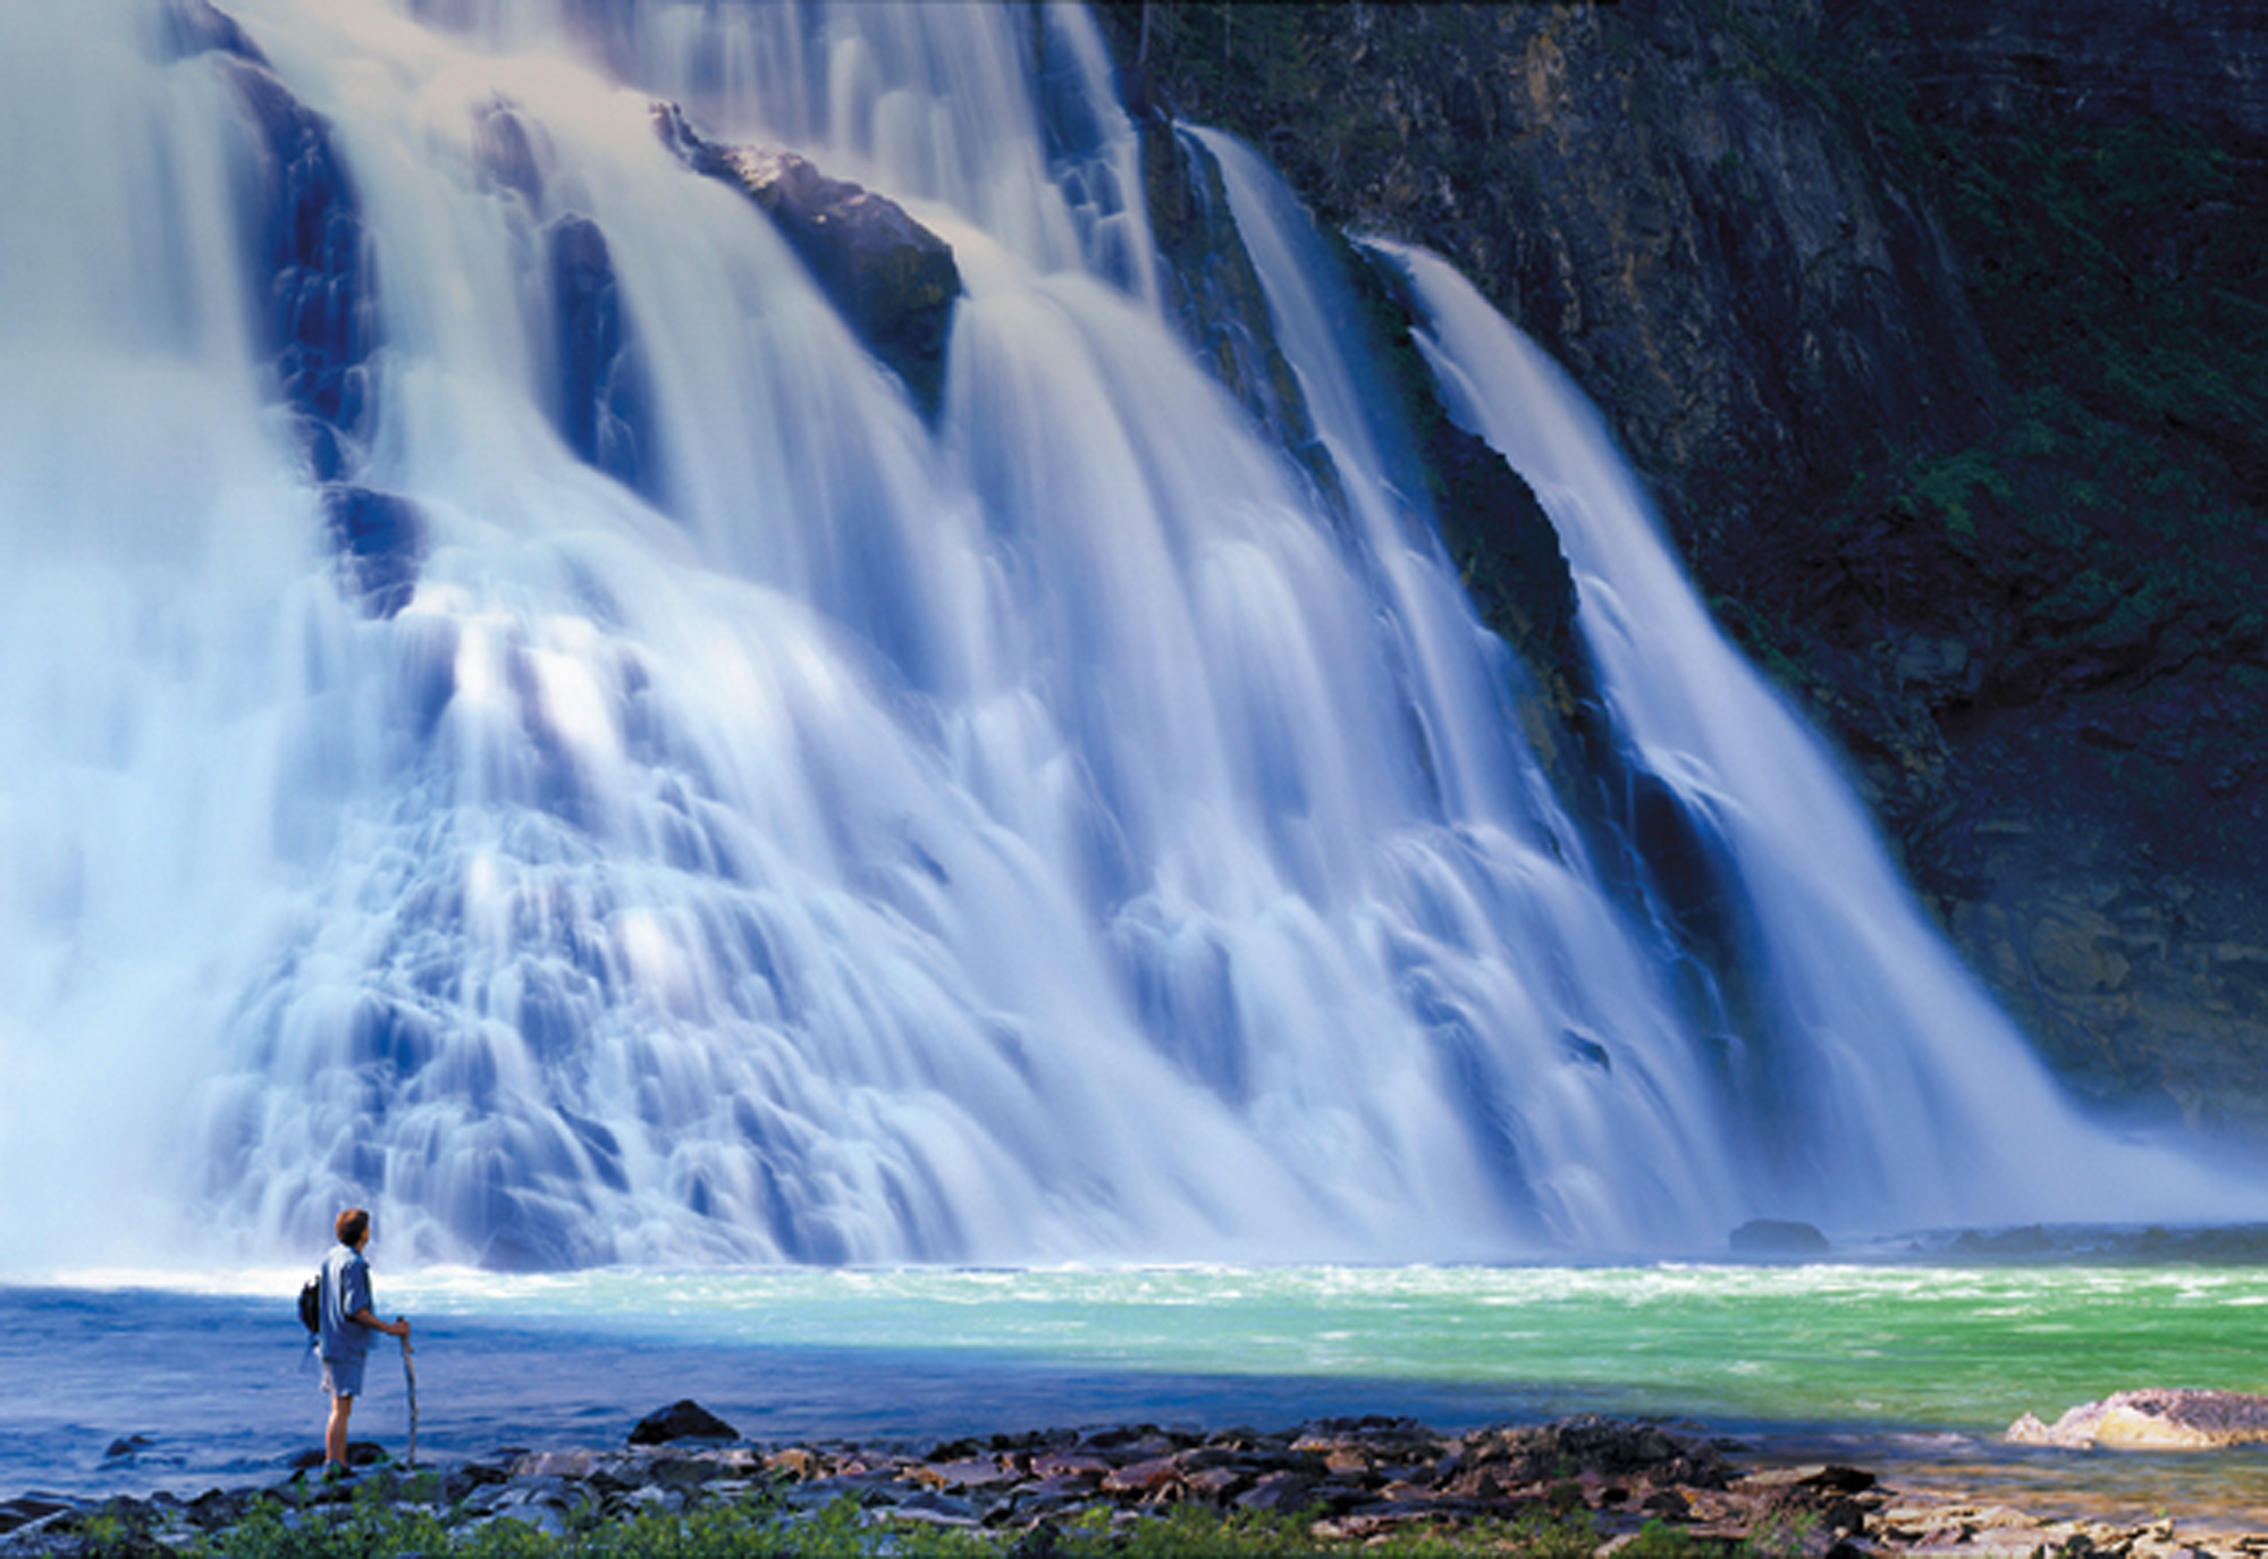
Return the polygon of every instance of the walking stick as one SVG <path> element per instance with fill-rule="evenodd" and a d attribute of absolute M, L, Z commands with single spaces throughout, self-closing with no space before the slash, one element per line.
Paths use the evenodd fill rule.
<path fill-rule="evenodd" d="M 412 1351 L 408 1337 L 400 1337 L 407 1386 L 409 1422 L 407 1465 L 414 1468 L 416 1460 L 418 1417 L 417 1390 Z"/>

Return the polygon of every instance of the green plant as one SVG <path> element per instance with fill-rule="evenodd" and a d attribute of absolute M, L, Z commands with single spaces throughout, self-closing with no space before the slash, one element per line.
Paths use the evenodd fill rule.
<path fill-rule="evenodd" d="M 1930 511 L 1941 515 L 1948 530 L 1958 536 L 1973 538 L 1977 535 L 1975 504 L 1979 492 L 2006 504 L 2015 498 L 2015 486 L 1989 450 L 1970 448 L 1917 463 L 1908 479 L 1913 496 Z"/>
<path fill-rule="evenodd" d="M 1309 1533 L 1309 1517 L 1257 1512 L 1222 1513 L 1185 1503 L 1171 1508 L 1165 1515 L 1132 1523 L 1111 1550 L 1132 1559 L 1192 1559 L 1225 1551 L 1254 1556 L 1302 1555 L 1317 1552 L 1317 1542 Z"/>
<path fill-rule="evenodd" d="M 1756 1523 L 1737 1551 L 1741 1559 L 1791 1559 L 1804 1553 L 1820 1524 L 1819 1513 L 1811 1511 L 1770 1512 Z"/>
<path fill-rule="evenodd" d="M 113 1507 L 105 1507 L 84 1518 L 78 1528 L 83 1551 L 97 1559 L 110 1559 L 134 1553 L 139 1546 L 133 1526 Z"/>
<path fill-rule="evenodd" d="M 1697 1547 L 1694 1539 L 1683 1529 L 1671 1527 L 1657 1519 L 1648 1521 L 1634 1538 L 1617 1552 L 1620 1559 L 1690 1559 Z"/>

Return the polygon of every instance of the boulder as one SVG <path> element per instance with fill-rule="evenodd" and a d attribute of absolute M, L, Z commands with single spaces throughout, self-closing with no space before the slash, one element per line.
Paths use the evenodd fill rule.
<path fill-rule="evenodd" d="M 78 1508 L 77 1503 L 65 1496 L 32 1492 L 0 1502 L 0 1534 L 5 1534 Z"/>
<path fill-rule="evenodd" d="M 2205 1450 L 2268 1443 L 2268 1396 L 2217 1390 L 2151 1388 L 2124 1392 L 2070 1409 L 2050 1426 L 2028 1412 L 2011 1425 L 2004 1438 L 2013 1443 L 2089 1448 L 2100 1446 L 2155 1450 L 2186 1449 Z"/>
<path fill-rule="evenodd" d="M 963 290 L 950 247 L 886 197 L 826 174 L 798 154 L 769 148 L 726 146 L 708 141 L 693 130 L 676 104 L 656 103 L 653 113 L 658 133 L 676 155 L 696 172 L 732 184 L 768 215 L 831 300 L 879 358 L 899 375 L 927 416 L 935 414 L 942 396 L 945 358 L 953 306 Z"/>
<path fill-rule="evenodd" d="M 1801 1256 L 1827 1253 L 1831 1248 L 1829 1240 L 1816 1226 L 1798 1221 L 1759 1218 L 1751 1220 L 1732 1231 L 1729 1240 L 1730 1249 L 1736 1255 L 1759 1256 Z"/>
<path fill-rule="evenodd" d="M 256 195 L 259 202 L 258 257 L 265 280 L 259 322 L 311 473 L 319 482 L 350 478 L 361 466 L 370 410 L 369 357 L 375 346 L 375 281 L 367 255 L 359 198 L 331 136 L 329 120 L 304 105 L 278 77 L 243 54 L 224 55 L 226 73 L 262 147 Z"/>
<path fill-rule="evenodd" d="M 1250 1490 L 1234 1498 L 1236 1508 L 1260 1514 L 1295 1515 L 1310 1509 L 1316 1502 L 1317 1481 L 1297 1473 L 1280 1472 L 1264 1475 Z"/>
<path fill-rule="evenodd" d="M 1949 1247 L 1952 1253 L 1966 1257 L 1982 1256 L 1989 1257 L 2032 1256 L 2052 1254 L 2056 1248 L 2054 1242 L 2041 1224 L 2006 1229 L 1987 1234 L 1972 1230 L 1962 1230 Z"/>
<path fill-rule="evenodd" d="M 631 1429 L 628 1439 L 631 1445 L 658 1445 L 680 1440 L 697 1439 L 727 1441 L 740 1439 L 739 1431 L 689 1398 L 646 1415 Z"/>

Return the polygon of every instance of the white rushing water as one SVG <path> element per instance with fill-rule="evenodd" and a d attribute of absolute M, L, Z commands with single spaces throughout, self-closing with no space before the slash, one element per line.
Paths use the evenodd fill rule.
<path fill-rule="evenodd" d="M 1250 155 L 1209 137 L 1353 525 L 1204 370 L 1165 313 L 1127 125 L 1091 21 L 1071 8 L 237 0 L 226 7 L 263 66 L 186 1 L 90 0 L 0 17 L 0 539 L 0 1177 L 14 1190 L 0 1264 L 267 1256 L 316 1242 L 338 1204 L 371 1202 L 397 1252 L 495 1264 L 1196 1257 L 1394 1259 L 1709 1247 L 1760 1212 L 1857 1225 L 2042 1213 L 2090 1147 L 1992 1008 L 1916 923 L 1838 780 L 1801 733 L 1745 741 L 1769 699 L 1692 692 L 1746 675 L 1685 625 L 1700 614 L 1628 541 L 1568 531 L 1590 633 L 1632 750 L 1717 827 L 1749 887 L 1777 1024 L 1739 1087 L 1672 994 L 1659 933 L 1606 888 L 1507 714 L 1518 674 L 1477 623 L 1364 401 L 1362 347 L 1332 326 L 1329 263 Z M 963 285 L 935 416 L 863 345 L 780 234 L 740 193 L 687 169 L 654 133 L 657 95 L 719 142 L 780 145 L 894 199 L 952 246 Z M 550 245 L 571 218 L 602 233 L 635 392 L 613 405 L 637 461 L 606 475 L 562 432 Z M 415 505 L 412 574 L 374 610 L 385 548 L 341 559 L 329 479 Z M 276 245 L 300 223 L 298 339 L 336 345 L 310 391 L 278 365 Z"/>

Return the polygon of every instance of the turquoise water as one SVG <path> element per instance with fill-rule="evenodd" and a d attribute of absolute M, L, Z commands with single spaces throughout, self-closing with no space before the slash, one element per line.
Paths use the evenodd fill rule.
<path fill-rule="evenodd" d="M 1772 1457 L 1856 1460 L 1908 1486 L 1963 1484 L 2032 1507 L 2205 1514 L 2223 1524 L 2268 1528 L 2268 1456 L 2139 1456 L 2005 1447 L 1997 1437 L 2023 1411 L 2046 1417 L 2123 1387 L 2176 1384 L 2268 1392 L 2268 1267 L 2105 1263 L 1984 1266 L 1934 1263 L 1495 1268 L 599 1271 L 539 1276 L 390 1271 L 378 1252 L 379 1309 L 417 1321 L 424 1454 L 445 1459 L 513 1444 L 616 1444 L 636 1415 L 683 1395 L 698 1398 L 759 1441 L 837 1437 L 909 1441 L 1111 1421 L 1280 1427 L 1313 1417 L 1374 1412 L 1415 1415 L 1447 1430 L 1590 1411 L 1698 1420 Z M 0 1289 L 0 1487 L 190 1487 L 259 1476 L 313 1438 L 316 1387 L 288 1319 L 296 1273 L 211 1276 L 78 1274 L 64 1286 Z M 382 1367 L 356 1428 L 397 1446 L 406 1426 L 395 1376 Z M 132 1432 L 150 1441 L 135 1458 L 104 1457 L 103 1447 Z"/>
<path fill-rule="evenodd" d="M 608 1272 L 520 1279 L 431 1275 L 395 1286 L 413 1307 L 468 1316 L 519 1314 L 672 1342 L 927 1350 L 1141 1372 L 1453 1383 L 1630 1412 L 1814 1425 L 1871 1424 L 1996 1433 L 2024 1410 L 2047 1416 L 2124 1386 L 2189 1383 L 2268 1392 L 2268 1268 L 1806 1266 L 1781 1268 L 1665 1265 L 1622 1268 L 1364 1268 L 827 1272 L 798 1270 L 679 1275 Z"/>

